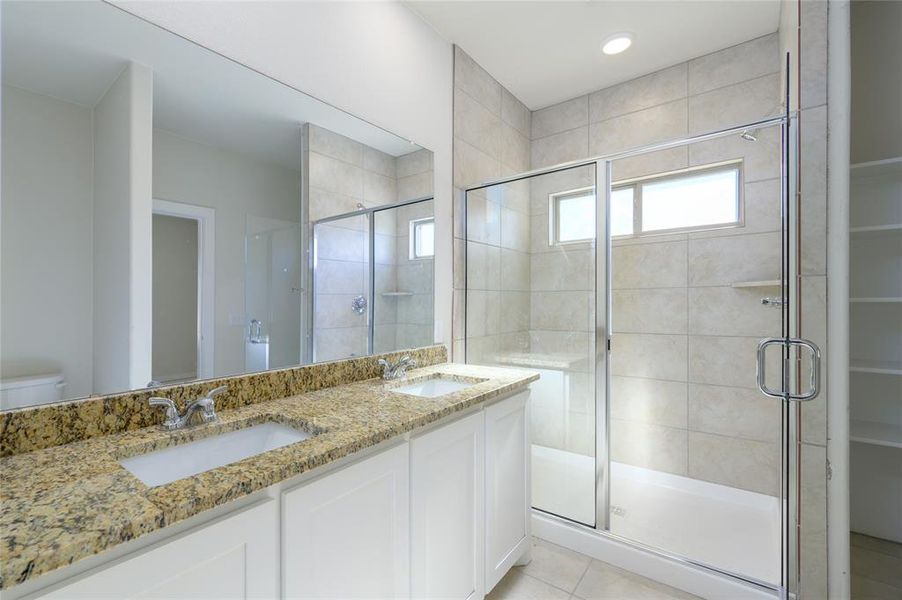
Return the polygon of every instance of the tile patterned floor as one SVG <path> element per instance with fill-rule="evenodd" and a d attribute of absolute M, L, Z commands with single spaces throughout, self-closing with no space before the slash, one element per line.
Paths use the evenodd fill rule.
<path fill-rule="evenodd" d="M 487 600 L 691 600 L 697 597 L 562 547 L 537 539 L 533 539 L 532 560 L 528 566 L 513 568 L 488 596 Z"/>
<path fill-rule="evenodd" d="M 899 600 L 902 596 L 902 544 L 855 533 L 851 533 L 851 544 L 852 600 Z"/>

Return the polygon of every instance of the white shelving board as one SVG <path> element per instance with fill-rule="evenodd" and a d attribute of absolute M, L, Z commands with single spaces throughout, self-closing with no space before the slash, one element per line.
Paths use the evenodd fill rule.
<path fill-rule="evenodd" d="M 850 440 L 854 442 L 864 443 L 889 447 L 902 448 L 902 426 L 893 424 L 852 419 L 850 422 Z"/>
<path fill-rule="evenodd" d="M 886 361 L 860 360 L 853 359 L 850 363 L 850 372 L 867 373 L 891 375 L 897 375 L 902 376 L 902 362 Z"/>

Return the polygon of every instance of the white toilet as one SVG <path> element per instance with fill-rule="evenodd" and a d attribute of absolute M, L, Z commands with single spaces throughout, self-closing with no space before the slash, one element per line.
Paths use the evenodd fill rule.
<path fill-rule="evenodd" d="M 37 405 L 60 401 L 66 384 L 62 373 L 51 373 L 16 377 L 0 380 L 0 410 L 4 410 Z"/>

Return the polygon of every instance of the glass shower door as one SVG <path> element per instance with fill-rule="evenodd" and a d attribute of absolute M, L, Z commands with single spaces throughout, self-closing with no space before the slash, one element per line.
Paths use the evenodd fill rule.
<path fill-rule="evenodd" d="M 466 359 L 467 363 L 522 367 L 538 371 L 542 378 L 531 386 L 530 406 L 532 443 L 532 495 L 534 508 L 594 527 L 596 519 L 595 306 L 595 163 L 467 191 L 466 205 Z"/>
<path fill-rule="evenodd" d="M 779 587 L 782 575 L 785 441 L 788 412 L 784 402 L 761 393 L 756 380 L 756 359 L 759 340 L 785 335 L 788 270 L 780 125 L 755 130 L 749 137 L 734 134 L 612 162 L 611 222 L 618 220 L 626 208 L 623 199 L 628 197 L 631 217 L 610 242 L 611 346 L 610 350 L 608 526 L 610 532 L 639 543 L 749 579 Z M 767 357 L 770 388 L 782 389 L 780 352 L 776 349 Z"/>
<path fill-rule="evenodd" d="M 366 355 L 371 352 L 369 320 L 371 298 L 369 219 L 369 215 L 365 213 L 341 218 L 320 221 L 315 224 L 313 230 L 313 362 L 319 362 Z"/>

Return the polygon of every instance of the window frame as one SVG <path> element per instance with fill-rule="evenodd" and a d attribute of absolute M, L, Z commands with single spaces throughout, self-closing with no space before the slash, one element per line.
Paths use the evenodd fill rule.
<path fill-rule="evenodd" d="M 694 232 L 742 227 L 745 223 L 743 160 L 731 160 L 687 168 L 654 175 L 633 178 L 613 183 L 612 191 L 629 188 L 633 188 L 633 233 L 613 236 L 614 239 L 625 239 Z M 642 189 L 645 184 L 680 179 L 695 174 L 705 174 L 736 171 L 736 183 L 736 199 L 737 217 L 735 221 L 644 231 L 642 227 Z"/>
<path fill-rule="evenodd" d="M 412 261 L 415 260 L 433 260 L 435 255 L 434 248 L 435 216 L 431 216 L 429 217 L 423 217 L 409 220 L 409 252 L 408 259 Z M 427 223 L 432 223 L 433 227 L 433 254 L 419 256 L 416 251 L 417 231 L 418 226 Z"/>
<path fill-rule="evenodd" d="M 586 187 L 577 188 L 549 194 L 549 246 L 559 246 L 590 243 L 594 237 L 563 241 L 559 240 L 558 236 L 559 232 L 559 200 L 567 198 L 584 196 L 588 192 L 595 196 L 596 186 L 584 186 Z"/>
<path fill-rule="evenodd" d="M 633 233 L 611 236 L 616 240 L 696 232 L 741 227 L 745 225 L 744 167 L 742 159 L 737 159 L 686 168 L 648 176 L 637 177 L 615 182 L 611 186 L 612 192 L 629 188 L 633 190 Z M 737 220 L 726 222 L 648 231 L 642 230 L 642 189 L 645 184 L 684 178 L 690 175 L 715 173 L 723 171 L 736 172 L 736 196 Z M 594 238 L 563 241 L 558 240 L 559 200 L 563 198 L 582 195 L 588 192 L 595 193 L 595 186 L 587 186 L 549 194 L 549 246 L 561 246 L 591 242 Z"/>

